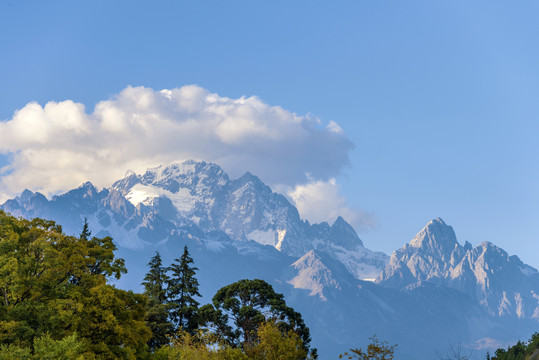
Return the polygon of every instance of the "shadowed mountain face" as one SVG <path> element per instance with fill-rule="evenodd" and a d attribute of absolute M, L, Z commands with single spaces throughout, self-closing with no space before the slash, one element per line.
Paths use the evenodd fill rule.
<path fill-rule="evenodd" d="M 238 179 L 232 179 L 217 165 L 203 162 L 188 161 L 150 169 L 140 176 L 131 172 L 107 189 L 98 190 L 89 183 L 51 199 L 28 190 L 0 207 L 16 216 L 49 218 L 62 224 L 67 234 L 78 234 L 86 217 L 95 236 L 112 236 L 118 245 L 120 256 L 125 258 L 129 272 L 117 285 L 137 290 L 146 270 L 146 264 L 155 251 L 160 251 L 166 264 L 178 256 L 187 244 L 199 270 L 198 276 L 205 303 L 222 286 L 243 278 L 261 278 L 271 283 L 305 319 L 312 332 L 313 344 L 320 349 L 321 359 L 334 358 L 351 347 L 364 346 L 373 334 L 398 345 L 397 358 L 435 359 L 434 350 L 444 351 L 451 343 L 472 346 L 487 343 L 496 347 L 519 338 L 527 338 L 536 328 L 539 320 L 537 271 L 488 242 L 473 248 L 470 243 L 460 246 L 452 228 L 438 218 L 432 221 L 409 242 L 390 257 L 366 248 L 352 227 L 341 216 L 332 223 L 311 224 L 301 218 L 296 208 L 283 196 L 274 192 L 254 175 L 247 173 Z"/>

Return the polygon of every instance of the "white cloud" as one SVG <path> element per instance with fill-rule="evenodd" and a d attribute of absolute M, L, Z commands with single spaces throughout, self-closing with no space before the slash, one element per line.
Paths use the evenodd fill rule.
<path fill-rule="evenodd" d="M 312 180 L 308 183 L 295 186 L 293 189 L 288 191 L 288 196 L 293 200 L 301 215 L 313 222 L 319 222 L 326 221 L 331 224 L 340 215 L 357 229 L 372 228 L 375 224 L 375 219 L 373 215 L 357 209 L 353 209 L 347 206 L 345 198 L 339 194 L 340 188 L 333 177 L 327 181 L 319 180 Z"/>
<path fill-rule="evenodd" d="M 324 202 L 312 195 L 311 187 L 326 184 L 326 200 L 332 204 L 330 211 L 337 211 L 342 200 L 335 184 L 327 181 L 339 174 L 349 163 L 348 153 L 354 146 L 339 125 L 332 121 L 324 127 L 320 120 L 309 116 L 299 116 L 278 106 L 270 106 L 256 97 L 226 98 L 194 85 L 168 90 L 157 91 L 142 87 L 128 87 L 109 100 L 99 102 L 92 113 L 87 113 L 84 105 L 73 101 L 49 102 L 43 107 L 36 103 L 30 103 L 16 112 L 12 118 L 0 124 L 0 153 L 9 154 L 10 163 L 0 171 L 0 198 L 14 195 L 27 188 L 50 195 L 71 189 L 88 180 L 99 187 L 107 186 L 124 175 L 129 168 L 140 174 L 149 167 L 190 159 L 210 161 L 219 164 L 233 177 L 241 176 L 245 171 L 250 171 L 272 186 L 283 186 L 290 188 L 308 181 L 306 173 L 320 181 L 298 186 L 294 192 L 305 197 L 297 203 L 301 211 L 319 218 L 307 204 L 311 201 Z M 350 219 L 355 211 L 340 206 Z"/>
<path fill-rule="evenodd" d="M 330 121 L 328 125 L 327 124 L 327 129 L 334 132 L 338 134 L 343 134 L 344 132 L 342 128 L 335 122 L 334 121 Z"/>

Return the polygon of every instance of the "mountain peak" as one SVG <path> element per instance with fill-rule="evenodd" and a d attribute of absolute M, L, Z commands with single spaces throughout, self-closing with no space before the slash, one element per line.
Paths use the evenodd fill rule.
<path fill-rule="evenodd" d="M 446 224 L 442 219 L 438 217 L 428 222 L 426 226 L 419 232 L 416 235 L 411 241 L 409 245 L 415 248 L 425 248 L 446 254 L 450 253 L 458 244 L 455 233 L 452 227 Z"/>
<path fill-rule="evenodd" d="M 340 289 L 340 284 L 335 278 L 333 272 L 326 266 L 320 253 L 315 250 L 310 250 L 290 266 L 292 268 L 297 272 L 295 277 L 287 282 L 296 288 L 310 290 L 310 296 L 318 296 L 323 301 L 327 300 L 323 289 L 332 288 Z"/>
<path fill-rule="evenodd" d="M 79 186 L 79 188 L 90 189 L 95 189 L 94 185 L 90 182 L 88 181 L 84 183 Z"/>
<path fill-rule="evenodd" d="M 176 177 L 178 176 L 204 172 L 222 172 L 221 167 L 216 164 L 210 162 L 190 160 L 186 160 L 182 162 L 177 162 L 171 163 L 167 165 L 160 165 L 156 167 L 147 169 L 145 176 L 148 174 L 152 174 L 155 177 L 161 178 L 164 177 Z"/>
<path fill-rule="evenodd" d="M 192 190 L 201 185 L 206 188 L 219 187 L 225 185 L 229 180 L 228 175 L 217 165 L 213 163 L 209 163 L 202 161 L 187 160 L 182 162 L 174 163 L 167 165 L 161 165 L 153 168 L 149 168 L 143 175 L 139 177 L 142 184 L 146 186 L 150 185 L 164 189 L 173 193 L 177 193 L 180 188 L 186 188 Z"/>
<path fill-rule="evenodd" d="M 128 178 L 134 176 L 136 176 L 136 174 L 133 170 L 129 169 L 130 170 L 127 170 L 124 176 L 124 178 Z"/>
<path fill-rule="evenodd" d="M 79 186 L 75 191 L 79 192 L 83 194 L 91 197 L 95 196 L 98 192 L 98 191 L 95 187 L 91 182 L 87 181 Z"/>
<path fill-rule="evenodd" d="M 34 194 L 31 190 L 27 189 L 26 189 L 21 193 L 20 198 L 23 201 L 27 201 L 31 199 L 31 198 Z"/>
<path fill-rule="evenodd" d="M 346 249 L 353 249 L 359 246 L 363 247 L 363 243 L 352 226 L 348 223 L 339 215 L 331 227 L 330 232 L 331 238 L 336 240 L 335 244 L 343 247 Z"/>
<path fill-rule="evenodd" d="M 257 179 L 258 181 L 258 177 L 257 177 L 250 172 L 248 171 L 244 173 L 240 178 L 241 179 L 252 180 Z"/>
<path fill-rule="evenodd" d="M 347 224 L 346 222 L 342 216 L 338 216 L 334 222 L 332 226 L 342 226 L 343 224 Z"/>

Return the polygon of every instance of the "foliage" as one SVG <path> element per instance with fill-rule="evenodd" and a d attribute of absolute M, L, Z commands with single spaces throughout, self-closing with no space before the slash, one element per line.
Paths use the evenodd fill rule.
<path fill-rule="evenodd" d="M 227 344 L 223 343 L 217 335 L 207 331 L 199 330 L 192 334 L 184 330 L 180 330 L 173 342 L 171 346 L 165 346 L 156 351 L 154 355 L 155 359 L 159 360 L 163 359 L 172 360 L 193 360 L 191 359 L 204 360 L 222 359 L 231 360 L 245 360 L 249 359 L 239 348 L 232 348 Z"/>
<path fill-rule="evenodd" d="M 202 307 L 200 313 L 206 324 L 227 341 L 230 345 L 247 348 L 254 346 L 259 326 L 266 321 L 273 321 L 282 333 L 295 332 L 301 340 L 305 350 L 309 350 L 310 337 L 309 330 L 305 325 L 300 314 L 286 305 L 282 294 L 275 293 L 271 285 L 262 280 L 256 279 L 254 280 L 241 280 L 220 289 L 213 298 L 213 306 L 209 305 Z M 230 326 L 228 319 L 232 320 L 234 327 Z"/>
<path fill-rule="evenodd" d="M 265 322 L 259 326 L 257 333 L 257 338 L 252 346 L 245 348 L 245 352 L 249 359 L 258 360 L 301 360 L 307 358 L 307 352 L 298 334 L 291 330 L 285 333 L 273 322 Z"/>
<path fill-rule="evenodd" d="M 150 333 L 144 322 L 146 296 L 117 289 L 106 283 L 110 277 L 119 278 L 126 270 L 122 259 L 114 258 L 116 248 L 110 237 L 88 239 L 89 231 L 86 226 L 79 238 L 63 234 L 60 226 L 51 221 L 39 219 L 29 220 L 17 219 L 0 211 L 0 346 L 30 348 L 34 351 L 45 346 L 38 339 L 47 339 L 51 341 L 62 341 L 77 333 L 88 359 L 92 353 L 103 359 L 132 358 L 144 351 Z M 59 346 L 64 343 L 53 343 Z"/>
<path fill-rule="evenodd" d="M 146 310 L 146 322 L 152 333 L 152 337 L 149 341 L 148 344 L 151 349 L 155 349 L 170 342 L 168 337 L 173 333 L 173 326 L 168 320 L 169 314 L 168 310 L 166 284 L 169 279 L 166 273 L 167 269 L 162 266 L 162 260 L 160 255 L 157 251 L 148 264 L 150 270 L 146 275 L 142 284 L 145 290 L 144 294 L 148 296 L 148 304 Z"/>
<path fill-rule="evenodd" d="M 14 344 L 4 344 L 0 346 L 0 360 L 28 360 L 32 359 L 31 348 L 18 346 Z"/>
<path fill-rule="evenodd" d="M 526 360 L 535 359 L 539 358 L 539 333 L 535 332 L 527 343 L 525 342 L 519 341 L 514 345 L 512 347 L 508 347 L 507 350 L 500 348 L 495 351 L 495 356 L 491 357 L 492 360 Z"/>
<path fill-rule="evenodd" d="M 236 360 L 301 360 L 307 358 L 307 353 L 300 338 L 295 332 L 291 331 L 284 333 L 281 330 L 274 322 L 265 322 L 259 326 L 256 336 L 250 346 L 242 350 L 225 342 L 213 332 L 205 330 L 198 330 L 195 334 L 191 334 L 185 331 L 180 331 L 176 339 L 173 341 L 172 346 L 165 346 L 156 351 L 154 355 L 155 359 L 159 360 L 164 359 L 190 359 L 213 359 Z"/>
<path fill-rule="evenodd" d="M 166 285 L 170 278 L 167 275 L 167 269 L 162 266 L 162 260 L 158 251 L 154 256 L 147 265 L 150 267 L 149 272 L 145 275 L 144 280 L 142 283 L 143 284 L 145 291 L 143 292 L 151 298 L 156 299 L 160 303 L 164 304 L 167 300 L 167 292 Z"/>
<path fill-rule="evenodd" d="M 82 353 L 83 355 L 84 344 L 78 340 L 76 334 L 71 335 L 59 340 L 52 340 L 49 334 L 34 340 L 34 359 L 53 360 L 62 360 L 83 359 Z"/>
<path fill-rule="evenodd" d="M 119 277 L 126 272 L 123 260 L 114 256 L 116 248 L 110 237 L 100 238 L 92 237 L 86 219 L 81 233 L 78 237 L 66 236 L 55 222 L 39 219 L 29 220 L 17 219 L 0 211 L 0 359 L 209 359 L 306 359 L 309 352 L 310 335 L 300 314 L 287 306 L 282 295 L 275 293 L 272 286 L 261 280 L 242 280 L 224 287 L 215 294 L 213 302 L 199 309 L 195 297 L 200 296 L 195 275 L 197 270 L 186 246 L 181 257 L 169 267 L 164 267 L 159 252 L 148 262 L 149 270 L 143 281 L 144 295 L 122 290 L 108 284 L 108 280 Z M 175 337 L 169 318 L 174 321 L 178 329 Z M 310 358 L 316 358 L 316 351 L 312 350 Z M 200 329 L 201 319 L 205 326 Z"/>
<path fill-rule="evenodd" d="M 55 340 L 51 339 L 50 335 L 47 334 L 39 338 L 34 339 L 33 347 L 34 351 L 33 355 L 31 347 L 23 347 L 12 344 L 8 345 L 3 344 L 0 348 L 0 360 L 80 360 L 84 359 L 83 352 L 83 344 L 77 337 L 75 333 L 60 340 Z"/>
<path fill-rule="evenodd" d="M 396 345 L 390 345 L 385 341 L 380 341 L 376 336 L 370 337 L 371 343 L 368 345 L 366 353 L 363 349 L 349 349 L 350 352 L 346 352 L 343 354 L 339 355 L 339 359 L 344 358 L 350 359 L 367 360 L 392 360 L 394 357 L 394 352 Z"/>
<path fill-rule="evenodd" d="M 171 321 L 176 325 L 176 330 L 184 330 L 193 334 L 198 327 L 199 322 L 197 314 L 199 304 L 193 297 L 202 297 L 198 291 L 199 283 L 195 276 L 198 269 L 190 264 L 194 262 L 189 253 L 186 245 L 183 254 L 179 259 L 175 259 L 173 264 L 168 268 L 171 272 L 171 276 L 168 280 L 168 297 Z"/>

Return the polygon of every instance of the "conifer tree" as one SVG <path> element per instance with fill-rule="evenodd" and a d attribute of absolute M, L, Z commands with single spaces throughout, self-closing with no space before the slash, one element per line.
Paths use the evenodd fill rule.
<path fill-rule="evenodd" d="M 198 281 L 195 276 L 198 269 L 192 265 L 194 262 L 189 253 L 186 245 L 183 254 L 179 259 L 175 259 L 173 263 L 169 268 L 171 272 L 171 277 L 168 282 L 168 295 L 171 319 L 176 326 L 176 330 L 183 330 L 193 334 L 198 326 L 198 310 L 199 302 L 195 300 L 195 296 L 201 297 L 198 289 L 199 285 Z"/>
<path fill-rule="evenodd" d="M 172 324 L 168 321 L 168 317 L 167 292 L 166 285 L 169 279 L 166 273 L 167 269 L 162 266 L 162 260 L 158 251 L 148 264 L 149 270 L 142 283 L 144 287 L 144 292 L 148 297 L 149 301 L 147 307 L 146 322 L 152 332 L 152 337 L 147 344 L 152 350 L 166 344 L 169 342 L 168 336 L 172 333 L 173 328 Z"/>
<path fill-rule="evenodd" d="M 152 298 L 157 300 L 160 304 L 165 304 L 167 300 L 167 295 L 166 286 L 169 279 L 167 275 L 167 269 L 162 266 L 162 260 L 159 252 L 157 250 L 155 254 L 147 265 L 149 268 L 149 272 L 145 275 L 144 280 L 142 284 L 145 290 L 145 294 Z"/>
<path fill-rule="evenodd" d="M 84 219 L 84 223 L 83 228 L 79 237 L 82 240 L 90 240 L 91 234 L 91 230 L 90 232 L 89 227 L 86 216 Z"/>

